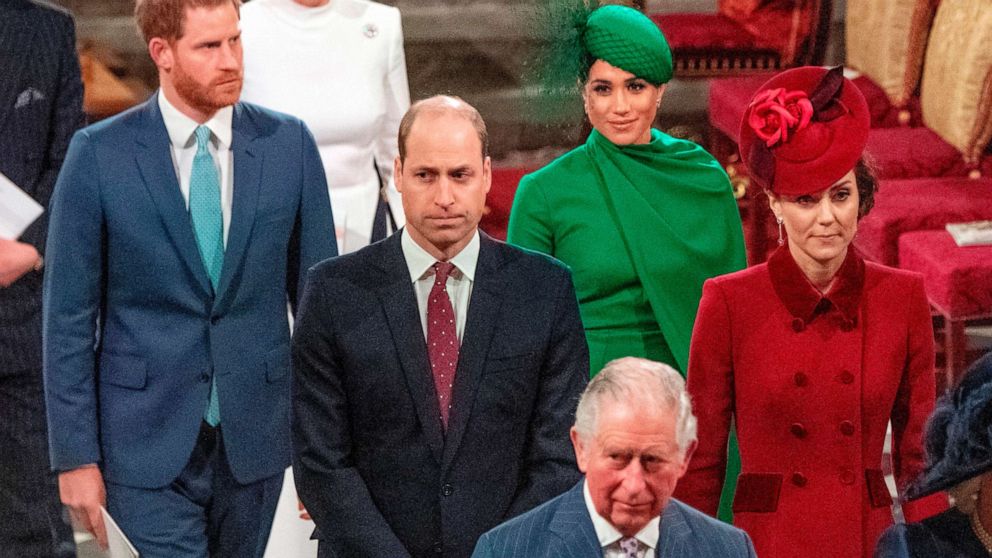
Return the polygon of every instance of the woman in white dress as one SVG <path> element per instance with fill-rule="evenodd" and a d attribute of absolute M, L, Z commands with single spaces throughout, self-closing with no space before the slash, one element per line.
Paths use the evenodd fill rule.
<path fill-rule="evenodd" d="M 241 99 L 302 118 L 313 133 L 324 165 L 335 222 L 339 253 L 351 252 L 385 236 L 405 223 L 399 198 L 391 179 L 393 160 L 397 154 L 398 124 L 410 103 L 399 10 L 367 0 L 252 0 L 241 7 L 241 22 L 244 53 L 244 85 Z"/>

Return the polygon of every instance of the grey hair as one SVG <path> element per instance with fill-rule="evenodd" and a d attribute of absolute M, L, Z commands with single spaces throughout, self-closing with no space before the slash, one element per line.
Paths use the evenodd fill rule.
<path fill-rule="evenodd" d="M 575 429 L 582 440 L 588 440 L 595 436 L 597 421 L 602 402 L 608 395 L 613 401 L 630 405 L 641 404 L 655 406 L 665 404 L 676 413 L 676 441 L 683 454 L 696 439 L 697 421 L 693 414 L 691 400 L 685 388 L 685 381 L 677 371 L 665 364 L 641 358 L 626 357 L 611 361 L 590 381 L 580 398 L 576 412 Z"/>

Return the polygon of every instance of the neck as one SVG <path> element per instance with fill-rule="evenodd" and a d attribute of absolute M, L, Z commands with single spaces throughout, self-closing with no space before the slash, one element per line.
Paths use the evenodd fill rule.
<path fill-rule="evenodd" d="M 329 4 L 330 0 L 293 0 L 295 3 L 304 7 L 313 8 L 320 7 Z"/>
<path fill-rule="evenodd" d="M 202 124 L 209 120 L 217 113 L 217 109 L 201 109 L 194 106 L 182 98 L 170 81 L 160 74 L 161 94 L 163 94 L 172 106 L 185 115 L 199 124 Z"/>
<path fill-rule="evenodd" d="M 476 233 L 476 228 L 464 238 L 455 243 L 442 246 L 436 246 L 412 227 L 408 226 L 406 229 L 412 240 L 419 246 L 427 252 L 438 261 L 445 262 L 449 261 L 463 250 L 471 240 Z"/>
<path fill-rule="evenodd" d="M 791 255 L 806 277 L 814 287 L 822 293 L 825 293 L 831 286 L 835 277 L 846 257 L 847 250 L 838 256 L 830 260 L 822 261 L 814 259 L 799 249 L 790 241 L 789 248 Z"/>
<path fill-rule="evenodd" d="M 992 533 L 992 494 L 988 494 L 989 490 L 984 489 L 987 486 L 992 488 L 992 482 L 985 481 L 983 490 L 979 491 L 978 499 L 974 513 L 986 532 Z"/>

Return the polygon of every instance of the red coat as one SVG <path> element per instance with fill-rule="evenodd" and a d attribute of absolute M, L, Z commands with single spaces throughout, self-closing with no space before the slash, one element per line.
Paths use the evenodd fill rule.
<path fill-rule="evenodd" d="M 881 470 L 883 445 L 888 420 L 893 424 L 893 469 L 899 488 L 914 478 L 923 466 L 922 428 L 934 405 L 933 332 L 921 276 L 866 262 L 851 249 L 830 292 L 824 297 L 808 282 L 785 247 L 776 252 L 768 263 L 706 281 L 689 352 L 688 385 L 698 422 L 699 444 L 675 496 L 712 515 L 716 512 L 726 465 L 726 446 L 732 415 L 736 422 L 742 465 L 734 502 L 735 524 L 749 533 L 761 558 L 850 558 L 871 557 L 876 539 L 893 521 L 888 493 Z M 904 505 L 907 521 L 915 520 L 946 509 L 946 498 L 939 496 Z"/>

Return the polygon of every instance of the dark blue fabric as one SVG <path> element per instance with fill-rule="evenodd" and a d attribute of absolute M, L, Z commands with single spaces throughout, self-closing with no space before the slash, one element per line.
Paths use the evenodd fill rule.
<path fill-rule="evenodd" d="M 875 551 L 875 558 L 986 558 L 988 554 L 974 533 L 970 525 L 970 519 L 955 508 L 917 523 L 897 524 L 886 530 L 880 538 Z"/>

